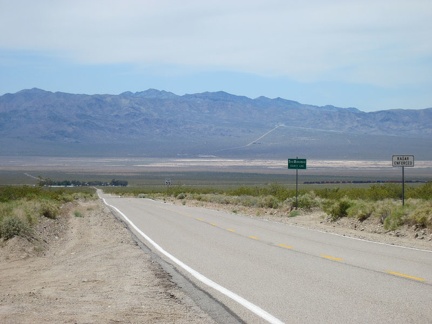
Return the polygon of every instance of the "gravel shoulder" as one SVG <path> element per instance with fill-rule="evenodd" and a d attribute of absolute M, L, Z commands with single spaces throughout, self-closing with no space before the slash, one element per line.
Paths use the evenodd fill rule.
<path fill-rule="evenodd" d="M 61 216 L 56 219 L 43 219 L 38 225 L 32 238 L 17 237 L 5 242 L 0 242 L 0 323 L 215 323 L 212 317 L 198 306 L 195 302 L 161 265 L 155 256 L 138 245 L 128 230 L 100 200 L 69 203 L 63 206 Z M 243 207 L 212 204 L 189 200 L 185 201 L 170 199 L 167 203 L 204 207 L 269 220 L 362 239 L 432 251 L 432 233 L 427 229 L 405 228 L 392 232 L 385 232 L 381 224 L 371 221 L 360 222 L 348 219 L 342 219 L 335 223 L 328 221 L 322 212 L 314 211 L 303 213 L 296 217 L 288 217 L 282 212 L 269 209 L 252 209 Z"/>

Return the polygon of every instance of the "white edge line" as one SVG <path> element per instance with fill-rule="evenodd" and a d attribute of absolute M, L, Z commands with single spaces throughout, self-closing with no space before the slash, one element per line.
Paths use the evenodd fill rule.
<path fill-rule="evenodd" d="M 263 319 L 270 323 L 279 324 L 283 323 L 283 322 L 254 304 L 207 278 L 167 252 L 149 237 L 138 228 L 133 222 L 129 220 L 127 216 L 117 208 L 115 206 L 108 204 L 104 198 L 101 198 L 106 205 L 112 208 L 116 211 L 129 223 L 131 227 L 135 230 L 145 239 L 157 250 L 175 263 L 189 273 L 198 280 L 210 287 L 216 290 L 235 301 L 241 305 L 254 313 Z"/>
<path fill-rule="evenodd" d="M 260 218 L 252 217 L 254 219 L 266 222 L 287 225 L 287 226 L 300 228 L 306 230 L 337 236 L 344 238 L 349 239 L 375 244 L 387 246 L 391 247 L 417 251 L 422 252 L 432 253 L 432 250 L 418 248 L 396 244 L 387 243 L 360 238 L 348 235 L 349 234 L 341 234 L 319 229 L 311 228 L 304 226 L 296 224 L 286 223 L 275 220 L 265 219 L 267 218 Z M 210 208 L 202 207 L 191 207 L 194 208 L 201 208 L 214 211 L 218 211 Z M 234 215 L 244 217 L 251 218 L 250 216 L 241 214 L 236 214 Z M 230 214 L 229 212 L 225 212 L 226 214 Z M 159 200 L 154 200 L 157 201 Z"/>
<path fill-rule="evenodd" d="M 432 250 L 429 250 L 417 248 L 395 244 L 386 243 L 382 242 L 374 241 L 366 239 L 359 238 L 348 235 L 341 234 L 337 233 L 328 232 L 324 230 L 314 229 L 305 227 L 300 225 L 288 224 L 287 225 L 304 229 L 318 232 L 328 234 L 345 238 L 355 240 L 381 245 L 383 245 L 391 247 L 404 249 L 413 250 L 421 252 L 425 252 L 432 253 Z"/>
<path fill-rule="evenodd" d="M 338 236 L 342 238 L 350 239 L 364 242 L 369 243 L 387 246 L 391 247 L 417 251 L 422 252 L 432 253 L 432 250 L 429 250 L 418 248 L 396 244 L 387 243 L 376 241 L 355 237 L 348 234 L 341 234 L 319 229 L 311 228 L 297 224 L 285 223 L 275 220 L 271 220 L 264 218 L 257 218 L 253 217 L 253 219 L 273 223 L 286 225 L 292 227 L 300 228 L 305 230 L 318 232 L 320 233 Z M 201 208 L 209 210 L 216 211 L 216 210 L 210 208 L 202 207 L 191 207 L 194 208 Z M 236 214 L 236 216 L 246 217 L 247 218 L 251 218 L 248 215 Z M 160 202 L 159 200 L 155 200 L 156 202 Z M 228 211 L 226 214 L 230 214 Z"/>

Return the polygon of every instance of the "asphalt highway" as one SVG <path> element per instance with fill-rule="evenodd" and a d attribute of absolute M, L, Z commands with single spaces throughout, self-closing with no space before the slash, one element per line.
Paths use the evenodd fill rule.
<path fill-rule="evenodd" d="M 181 272 L 248 323 L 432 323 L 432 252 L 376 243 L 244 216 L 202 208 L 174 205 L 147 199 L 116 197 L 100 194 L 107 205 L 124 218 L 131 228 L 146 245 L 176 267 Z"/>

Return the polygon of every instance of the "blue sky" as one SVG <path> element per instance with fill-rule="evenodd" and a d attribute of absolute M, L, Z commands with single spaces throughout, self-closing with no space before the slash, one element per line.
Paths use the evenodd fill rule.
<path fill-rule="evenodd" d="M 170 91 L 179 95 L 208 91 L 224 91 L 253 98 L 261 96 L 278 97 L 321 106 L 329 104 L 341 107 L 355 107 L 365 111 L 372 111 L 397 108 L 408 109 L 432 108 L 432 1 L 428 0 L 209 0 L 71 0 L 0 0 L 0 95 L 34 87 L 46 90 L 88 94 L 103 93 L 117 94 L 126 91 L 141 91 L 151 88 Z"/>

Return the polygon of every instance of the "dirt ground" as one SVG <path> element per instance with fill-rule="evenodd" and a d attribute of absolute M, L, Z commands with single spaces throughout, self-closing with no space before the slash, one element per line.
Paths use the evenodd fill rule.
<path fill-rule="evenodd" d="M 124 225 L 99 201 L 82 201 L 66 204 L 62 209 L 62 215 L 55 220 L 45 219 L 38 224 L 33 238 L 28 239 L 17 237 L 5 242 L 0 242 L 0 323 L 214 323 L 213 319 L 205 312 L 174 282 L 169 274 L 163 270 L 152 254 L 140 248 Z M 428 229 L 405 228 L 392 232 L 386 232 L 380 223 L 370 221 L 360 222 L 347 219 L 343 219 L 335 223 L 328 221 L 323 213 L 315 212 L 302 213 L 296 217 L 289 217 L 270 209 L 250 209 L 242 207 L 210 204 L 189 200 L 185 202 L 173 199 L 169 203 L 205 207 L 275 221 L 358 238 L 422 249 L 432 250 L 432 234 Z"/>
<path fill-rule="evenodd" d="M 0 251 L 0 323 L 213 323 L 212 319 L 203 311 L 172 281 L 170 277 L 152 257 L 138 246 L 126 228 L 110 212 L 100 201 L 89 201 L 64 205 L 62 216 L 55 220 L 45 219 L 38 226 L 36 233 L 37 240 L 29 240 L 17 237 L 1 244 Z"/>

